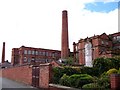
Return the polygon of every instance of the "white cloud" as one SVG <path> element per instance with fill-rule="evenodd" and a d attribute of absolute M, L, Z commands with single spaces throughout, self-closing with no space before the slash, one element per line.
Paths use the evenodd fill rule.
<path fill-rule="evenodd" d="M 2 42 L 5 41 L 6 43 L 6 59 L 11 59 L 11 49 L 15 47 L 15 48 L 19 47 L 23 45 L 33 47 L 53 49 L 57 49 L 60 50 L 61 48 L 61 30 L 62 14 L 62 10 L 66 9 L 68 10 L 69 32 L 69 37 L 70 41 L 69 41 L 71 52 L 72 50 L 72 43 L 73 41 L 77 42 L 80 38 L 84 38 L 88 36 L 92 36 L 95 34 L 100 34 L 104 32 L 108 33 L 106 34 L 117 32 L 118 28 L 118 17 L 118 13 L 117 9 L 109 13 L 103 13 L 93 12 L 95 13 L 82 9 L 84 8 L 84 4 L 89 2 L 93 2 L 94 0 L 45 0 L 1 0 L 0 3 L 0 31 L 1 35 L 0 44 L 1 49 L 0 50 L 1 51 L 2 51 Z M 2 54 L 1 53 L 0 51 L 0 55 Z"/>

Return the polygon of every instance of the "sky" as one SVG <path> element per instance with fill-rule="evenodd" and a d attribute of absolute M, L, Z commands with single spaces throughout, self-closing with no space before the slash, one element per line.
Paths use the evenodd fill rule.
<path fill-rule="evenodd" d="M 118 1 L 120 0 L 0 0 L 0 54 L 2 57 L 2 45 L 4 41 L 6 44 L 6 53 L 5 60 L 7 60 L 11 61 L 11 52 L 12 48 L 18 48 L 22 46 L 23 45 L 29 47 L 43 48 L 48 49 L 61 50 L 61 40 L 62 20 L 62 11 L 67 9 L 68 13 L 68 20 L 69 40 L 69 45 L 71 52 L 73 49 L 73 42 L 77 42 L 82 38 L 90 37 L 94 35 L 99 35 L 105 32 L 106 34 L 110 34 L 118 32 Z"/>

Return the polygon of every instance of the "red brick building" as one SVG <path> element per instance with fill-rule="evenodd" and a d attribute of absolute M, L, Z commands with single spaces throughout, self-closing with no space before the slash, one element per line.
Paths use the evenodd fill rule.
<path fill-rule="evenodd" d="M 36 64 L 44 63 L 48 63 L 52 61 L 53 60 L 58 60 L 61 56 L 61 51 L 55 50 L 45 49 L 41 48 L 37 48 L 29 47 L 22 46 L 19 48 L 13 48 L 12 51 L 12 57 L 11 64 L 14 65 L 20 65 L 30 63 L 38 63 Z"/>
<path fill-rule="evenodd" d="M 108 35 L 105 33 L 104 33 L 100 35 L 95 35 L 92 37 L 88 37 L 84 39 L 80 39 L 79 42 L 75 43 L 74 41 L 73 45 L 73 49 L 74 57 L 75 62 L 80 64 L 83 65 L 83 64 L 87 66 L 92 66 L 92 61 L 97 58 L 100 57 L 113 57 L 115 55 L 120 55 L 120 32 L 116 33 Z"/>

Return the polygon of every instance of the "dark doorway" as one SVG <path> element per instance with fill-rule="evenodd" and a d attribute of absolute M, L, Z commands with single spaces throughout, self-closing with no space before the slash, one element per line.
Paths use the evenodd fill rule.
<path fill-rule="evenodd" d="M 39 87 L 39 66 L 33 66 L 32 69 L 32 86 L 37 87 Z"/>

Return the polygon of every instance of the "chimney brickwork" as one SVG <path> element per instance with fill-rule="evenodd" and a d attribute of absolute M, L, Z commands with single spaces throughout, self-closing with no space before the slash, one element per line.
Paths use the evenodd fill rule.
<path fill-rule="evenodd" d="M 62 43 L 61 48 L 61 58 L 63 59 L 67 59 L 65 58 L 69 57 L 69 46 L 68 33 L 68 22 L 67 11 L 65 10 L 63 11 L 62 12 L 62 41 L 61 45 Z"/>
<path fill-rule="evenodd" d="M 6 62 L 5 61 L 5 42 L 3 42 L 3 46 L 2 53 L 2 63 Z"/>

